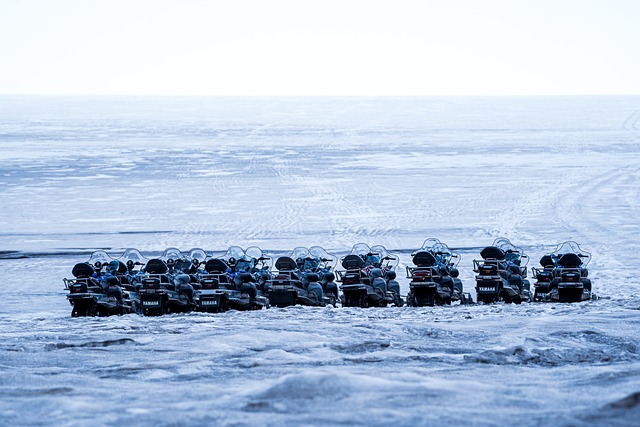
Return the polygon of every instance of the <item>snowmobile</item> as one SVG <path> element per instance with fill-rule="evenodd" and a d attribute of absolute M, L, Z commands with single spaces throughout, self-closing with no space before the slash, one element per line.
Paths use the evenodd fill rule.
<path fill-rule="evenodd" d="M 337 263 L 337 257 L 330 255 L 322 246 L 313 246 L 309 248 L 309 252 L 315 261 L 319 263 L 314 272 L 318 273 L 324 296 L 324 300 L 327 305 L 337 306 L 337 303 L 339 299 L 339 290 L 338 286 L 335 282 L 336 278 L 334 271 Z"/>
<path fill-rule="evenodd" d="M 231 277 L 229 275 L 230 268 L 223 259 L 215 258 L 211 258 L 206 261 L 204 265 L 204 272 L 199 274 L 199 288 L 198 311 L 207 312 L 222 312 L 229 310 L 228 300 L 228 296 L 233 288 Z"/>
<path fill-rule="evenodd" d="M 302 296 L 309 301 L 309 305 L 319 305 L 319 300 L 311 301 L 307 296 L 307 292 L 303 287 L 298 272 L 298 265 L 292 257 L 288 256 L 281 256 L 276 261 L 274 266 L 276 270 L 272 276 L 271 280 L 267 282 L 266 291 L 271 306 L 282 307 L 292 306 L 298 304 L 303 304 Z"/>
<path fill-rule="evenodd" d="M 136 249 L 128 248 L 118 260 L 124 267 L 120 269 L 118 277 L 120 281 L 123 292 L 123 298 L 130 301 L 134 312 L 140 312 L 138 290 L 140 286 L 140 280 L 142 273 L 141 269 L 149 261 Z"/>
<path fill-rule="evenodd" d="M 527 255 L 505 238 L 497 238 L 492 245 L 484 248 L 480 253 L 482 260 L 474 260 L 474 270 L 477 274 L 476 281 L 477 300 L 486 303 L 501 301 L 516 303 L 527 302 L 531 300 L 530 289 L 530 283 L 526 278 L 527 272 L 526 265 L 529 259 Z"/>
<path fill-rule="evenodd" d="M 389 254 L 385 247 L 380 245 L 369 248 L 368 244 L 361 243 L 354 245 L 350 253 L 341 259 L 341 264 L 344 269 L 343 271 L 337 271 L 339 277 L 338 281 L 342 283 L 341 289 L 343 294 L 342 299 L 342 305 L 350 307 L 382 307 L 392 304 L 400 307 L 405 303 L 400 296 L 399 284 L 395 279 L 395 268 L 399 262 L 398 256 Z"/>
<path fill-rule="evenodd" d="M 73 267 L 72 272 L 74 279 L 63 279 L 66 288 L 69 292 L 67 298 L 72 306 L 72 317 L 95 316 L 105 316 L 131 313 L 135 307 L 129 299 L 125 299 L 119 277 L 126 268 L 121 262 L 112 258 L 104 251 L 100 250 L 93 253 L 87 262 L 79 263 Z"/>
<path fill-rule="evenodd" d="M 140 311 L 146 316 L 188 312 L 196 308 L 194 287 L 191 283 L 192 279 L 190 273 L 193 269 L 193 263 L 176 248 L 167 248 L 160 258 L 149 260 L 142 270 L 143 274 L 140 279 L 140 285 L 138 293 Z"/>
<path fill-rule="evenodd" d="M 591 299 L 596 296 L 592 294 L 592 285 L 588 275 L 587 265 L 591 259 L 591 254 L 582 250 L 576 242 L 568 241 L 558 245 L 554 251 L 543 256 L 540 261 L 541 268 L 532 267 L 532 272 L 536 280 L 534 284 L 535 288 L 533 299 L 535 301 L 574 302 L 579 302 Z"/>
<path fill-rule="evenodd" d="M 322 306 L 330 304 L 335 306 L 338 296 L 338 286 L 334 283 L 335 277 L 331 270 L 337 258 L 331 256 L 322 248 L 317 245 L 309 249 L 302 247 L 295 248 L 289 256 L 278 257 L 275 264 L 276 272 L 268 282 L 266 287 L 271 306 L 284 307 L 295 305 Z"/>
<path fill-rule="evenodd" d="M 224 284 L 229 283 L 230 279 L 226 274 L 228 267 L 224 262 L 216 258 L 206 259 L 209 257 L 204 250 L 199 248 L 194 248 L 188 252 L 187 258 L 191 261 L 192 267 L 190 274 L 192 284 L 196 292 L 194 298 L 196 305 L 196 311 L 203 312 L 220 312 L 228 310 L 228 306 L 226 302 L 227 292 L 221 289 L 220 281 L 223 283 L 222 287 L 225 288 Z"/>
<path fill-rule="evenodd" d="M 463 292 L 462 281 L 458 278 L 459 272 L 456 268 L 460 261 L 460 255 L 451 251 L 447 245 L 434 238 L 430 238 L 425 241 L 420 249 L 411 254 L 414 267 L 406 266 L 407 278 L 411 279 L 409 293 L 407 297 L 407 305 L 418 307 L 422 306 L 449 305 L 454 301 L 459 301 L 463 304 L 473 303 L 470 294 Z"/>
<path fill-rule="evenodd" d="M 225 311 L 229 309 L 242 310 L 258 310 L 267 306 L 268 301 L 262 294 L 264 286 L 270 276 L 267 262 L 271 259 L 263 254 L 261 249 L 255 246 L 249 247 L 246 251 L 238 246 L 231 246 L 222 257 L 208 259 L 204 266 L 205 272 L 199 275 L 200 291 L 199 300 L 199 310 L 213 312 Z"/>

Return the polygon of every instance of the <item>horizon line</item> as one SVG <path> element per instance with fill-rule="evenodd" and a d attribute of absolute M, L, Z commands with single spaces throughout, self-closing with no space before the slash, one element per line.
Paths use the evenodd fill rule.
<path fill-rule="evenodd" d="M 236 95 L 226 94 L 182 94 L 168 93 L 164 94 L 132 93 L 116 93 L 112 94 L 102 93 L 0 93 L 0 96 L 49 97 L 47 96 L 64 97 L 153 97 L 214 98 L 461 98 L 465 97 L 469 98 L 474 97 L 478 98 L 499 97 L 619 97 L 630 96 L 628 97 L 640 96 L 640 93 L 599 93 L 567 94 L 559 93 L 537 94 L 528 94 L 524 93 L 520 94 L 416 94 L 410 95 L 382 94 L 384 95 L 366 94 L 355 95 L 333 94 L 322 95 L 316 94 L 288 94 L 284 95 L 280 94 L 263 94 L 259 95 L 253 94 Z"/>

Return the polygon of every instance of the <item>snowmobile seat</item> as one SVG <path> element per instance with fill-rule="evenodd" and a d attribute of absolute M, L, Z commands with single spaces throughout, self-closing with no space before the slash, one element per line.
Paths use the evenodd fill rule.
<path fill-rule="evenodd" d="M 250 273 L 242 272 L 243 273 L 239 273 L 236 277 L 237 278 L 244 284 L 245 283 L 255 282 L 256 281 L 255 279 Z"/>
<path fill-rule="evenodd" d="M 292 258 L 288 257 L 279 257 L 276 261 L 275 266 L 278 271 L 292 271 L 296 269 L 297 268 L 297 264 L 296 263 Z"/>
<path fill-rule="evenodd" d="M 108 276 L 104 279 L 104 283 L 108 286 L 117 286 L 121 283 L 117 276 Z"/>
<path fill-rule="evenodd" d="M 434 256 L 429 252 L 425 251 L 421 251 L 416 253 L 413 257 L 412 262 L 418 267 L 430 267 L 436 265 L 436 260 Z"/>
<path fill-rule="evenodd" d="M 118 275 L 126 274 L 128 270 L 126 264 L 123 262 L 119 260 L 117 260 L 118 264 L 118 268 L 117 271 Z"/>
<path fill-rule="evenodd" d="M 483 249 L 480 253 L 481 257 L 484 259 L 492 259 L 503 260 L 505 257 L 505 252 L 501 249 L 497 247 L 493 246 L 488 246 Z"/>
<path fill-rule="evenodd" d="M 314 282 L 318 282 L 320 279 L 319 275 L 318 274 L 313 272 L 308 272 L 305 277 L 308 282 L 310 283 Z"/>
<path fill-rule="evenodd" d="M 79 263 L 74 266 L 72 270 L 72 274 L 77 278 L 87 278 L 92 276 L 95 272 L 94 268 L 91 265 L 87 263 Z"/>
<path fill-rule="evenodd" d="M 223 260 L 217 258 L 213 258 L 208 260 L 205 265 L 205 271 L 210 274 L 220 274 L 225 272 L 229 267 Z"/>
<path fill-rule="evenodd" d="M 582 261 L 578 255 L 574 253 L 564 253 L 558 261 L 559 265 L 564 268 L 577 268 L 582 265 Z"/>
<path fill-rule="evenodd" d="M 163 260 L 159 259 L 150 259 L 147 263 L 143 271 L 149 274 L 165 274 L 168 270 L 167 264 Z"/>
<path fill-rule="evenodd" d="M 555 264 L 553 258 L 549 255 L 544 255 L 540 260 L 540 265 L 544 267 L 545 268 L 554 268 L 555 266 Z"/>
<path fill-rule="evenodd" d="M 336 278 L 334 273 L 332 272 L 326 272 L 322 277 L 322 282 L 324 283 L 333 282 L 335 279 Z"/>
<path fill-rule="evenodd" d="M 359 256 L 354 254 L 350 254 L 346 256 L 345 256 L 342 261 L 342 266 L 347 270 L 352 270 L 359 269 L 363 268 L 364 264 L 364 260 Z"/>

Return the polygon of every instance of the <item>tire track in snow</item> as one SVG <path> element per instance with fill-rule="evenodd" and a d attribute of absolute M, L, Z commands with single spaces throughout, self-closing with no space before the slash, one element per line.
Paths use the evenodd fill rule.
<path fill-rule="evenodd" d="M 593 252 L 598 252 L 598 257 L 605 257 L 608 263 L 626 264 L 630 253 L 636 253 L 640 246 L 637 240 L 640 230 L 637 222 L 640 212 L 637 200 L 640 196 L 640 167 L 635 164 L 606 169 L 598 174 L 585 179 L 566 189 L 566 193 L 559 199 L 554 212 L 565 224 L 570 225 L 575 235 L 575 240 L 579 242 L 585 241 L 586 245 Z"/>
<path fill-rule="evenodd" d="M 640 110 L 637 110 L 628 117 L 623 123 L 623 128 L 633 134 L 638 138 L 640 138 Z"/>

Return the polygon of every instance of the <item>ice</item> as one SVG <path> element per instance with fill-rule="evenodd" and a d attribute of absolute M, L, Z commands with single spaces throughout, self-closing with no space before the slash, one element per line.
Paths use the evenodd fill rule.
<path fill-rule="evenodd" d="M 639 224 L 640 190 L 639 97 L 405 98 L 222 98 L 12 97 L 0 97 L 0 332 L 0 424 L 7 425 L 408 425 L 635 425 L 638 418 L 637 394 L 640 390 L 640 283 L 636 266 L 640 264 Z M 403 294 L 409 290 L 403 267 L 410 264 L 410 253 L 433 236 L 461 254 L 460 278 L 473 294 L 472 260 L 497 237 L 506 237 L 531 256 L 530 267 L 562 241 L 575 240 L 594 256 L 588 268 L 599 300 L 578 304 L 537 304 L 374 309 L 293 307 L 256 312 L 72 319 L 61 278 L 98 248 L 115 257 L 134 246 L 146 256 L 159 256 L 167 246 L 187 250 L 197 246 L 220 256 L 230 245 L 260 246 L 272 257 L 289 253 L 294 247 L 321 245 L 337 256 L 345 255 L 355 243 L 381 244 L 400 255 L 398 274 Z"/>

